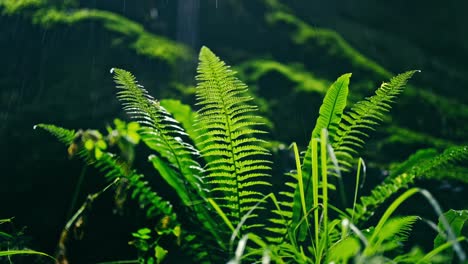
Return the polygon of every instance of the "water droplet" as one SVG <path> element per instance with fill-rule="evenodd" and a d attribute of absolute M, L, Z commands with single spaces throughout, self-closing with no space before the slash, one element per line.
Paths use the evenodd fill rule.
<path fill-rule="evenodd" d="M 33 127 L 34 131 L 37 127 L 37 125 L 34 125 Z"/>
<path fill-rule="evenodd" d="M 157 19 L 159 15 L 158 9 L 154 8 L 150 9 L 150 17 L 153 19 Z"/>
<path fill-rule="evenodd" d="M 114 68 L 111 68 L 110 71 L 111 74 L 113 74 L 115 70 Z"/>

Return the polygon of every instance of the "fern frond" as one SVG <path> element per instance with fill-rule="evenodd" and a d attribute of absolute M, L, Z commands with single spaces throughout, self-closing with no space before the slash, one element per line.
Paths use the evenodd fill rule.
<path fill-rule="evenodd" d="M 121 69 L 113 69 L 115 81 L 119 90 L 116 97 L 122 102 L 123 108 L 127 113 L 144 127 L 141 132 L 143 140 L 147 146 L 169 161 L 176 169 L 176 173 L 172 173 L 171 175 L 178 178 L 167 181 L 183 199 L 184 204 L 190 206 L 193 201 L 189 197 L 195 192 L 202 198 L 207 196 L 203 193 L 201 176 L 199 175 L 202 170 L 200 166 L 194 161 L 193 156 L 197 155 L 195 149 L 189 144 L 184 142 L 181 138 L 185 133 L 176 120 L 172 118 L 168 112 L 152 97 L 148 93 L 143 86 L 139 85 L 134 77 L 131 73 Z M 184 188 L 181 189 L 177 182 L 183 182 Z"/>
<path fill-rule="evenodd" d="M 337 79 L 330 87 L 327 91 L 319 111 L 319 117 L 318 117 L 307 149 L 302 162 L 302 179 L 304 183 L 305 208 L 308 210 L 313 207 L 312 178 L 312 140 L 316 138 L 320 138 L 320 134 L 324 128 L 327 130 L 330 138 L 333 138 L 339 127 L 344 110 L 346 106 L 351 74 L 344 74 Z M 293 222 L 296 223 L 303 217 L 302 210 L 299 206 L 295 206 L 293 216 Z M 301 204 L 299 188 L 294 191 L 293 204 Z M 303 224 L 303 231 L 305 227 Z"/>
<path fill-rule="evenodd" d="M 459 165 L 449 165 L 439 169 L 435 169 L 429 172 L 427 172 L 427 178 L 441 180 L 454 180 L 466 183 L 468 183 L 468 167 L 464 167 Z"/>
<path fill-rule="evenodd" d="M 207 204 L 207 189 L 203 187 L 204 185 L 202 178 L 204 171 L 195 159 L 199 154 L 197 150 L 190 144 L 183 140 L 187 135 L 184 130 L 176 120 L 168 113 L 166 109 L 157 102 L 142 86 L 138 84 L 134 76 L 129 72 L 119 69 L 113 69 L 114 77 L 118 89 L 117 98 L 122 102 L 124 110 L 134 119 L 142 125 L 140 133 L 143 141 L 150 149 L 154 150 L 173 167 L 167 166 L 163 160 L 156 156 L 150 156 L 150 160 L 163 178 L 176 192 L 186 206 L 193 210 L 198 220 L 211 234 L 222 248 L 224 245 L 224 239 L 222 239 L 216 229 L 216 220 Z"/>
<path fill-rule="evenodd" d="M 432 149 L 421 151 L 419 151 L 408 158 L 407 161 L 402 163 L 401 167 L 396 169 L 399 174 L 395 176 L 393 173 L 381 184 L 374 188 L 369 196 L 361 197 L 360 202 L 355 206 L 354 221 L 358 223 L 366 220 L 373 215 L 376 208 L 382 204 L 392 195 L 405 188 L 419 178 L 434 178 L 434 173 L 459 162 L 468 160 L 468 146 L 456 146 L 448 148 L 441 154 L 436 154 Z M 350 214 L 352 214 L 352 209 L 345 210 Z"/>
<path fill-rule="evenodd" d="M 295 194 L 295 190 L 297 190 L 298 186 L 297 172 L 293 171 L 285 173 L 284 188 L 279 192 L 278 201 L 278 205 L 280 210 L 272 210 L 273 216 L 267 220 L 272 223 L 268 229 L 271 233 L 266 238 L 268 242 L 275 244 L 287 243 L 288 233 L 291 228 L 295 228 L 291 224 L 295 210 L 300 210 L 301 203 L 294 203 Z"/>
<path fill-rule="evenodd" d="M 140 206 L 146 210 L 146 214 L 148 218 L 153 218 L 157 216 L 169 216 L 172 224 L 177 224 L 176 219 L 176 215 L 171 204 L 165 200 L 152 190 L 147 181 L 144 181 L 144 176 L 135 172 L 134 170 L 128 170 L 125 166 L 121 164 L 116 156 L 109 153 L 104 153 L 102 157 L 92 163 L 95 167 L 101 170 L 101 172 L 105 173 L 105 177 L 110 181 L 120 178 L 124 178 L 128 181 L 128 185 L 133 189 L 131 196 L 133 199 L 137 200 Z"/>
<path fill-rule="evenodd" d="M 333 136 L 335 132 L 338 128 L 338 124 L 340 123 L 343 112 L 346 106 L 348 93 L 349 89 L 349 85 L 351 74 L 349 73 L 341 76 L 334 82 L 328 90 L 325 96 L 322 104 L 319 111 L 319 116 L 317 119 L 316 124 L 312 133 L 312 138 L 319 138 L 321 131 L 325 128 L 328 132 L 330 136 Z"/>
<path fill-rule="evenodd" d="M 333 148 L 336 156 L 342 165 L 341 169 L 347 171 L 349 168 L 350 159 L 356 157 L 357 151 L 364 145 L 364 139 L 369 137 L 368 131 L 374 130 L 377 125 L 383 120 L 385 113 L 389 111 L 394 100 L 403 90 L 407 82 L 413 75 L 417 71 L 408 71 L 392 78 L 388 83 L 384 83 L 376 90 L 375 95 L 358 102 L 348 111 L 343 116 L 336 134 L 331 139 Z"/>
<path fill-rule="evenodd" d="M 416 221 L 421 218 L 417 216 L 405 216 L 401 217 L 394 217 L 388 220 L 383 227 L 379 233 L 378 238 L 375 242 L 367 246 L 373 248 L 367 250 L 377 253 L 382 253 L 386 251 L 394 250 L 403 246 L 403 242 L 407 240 L 409 233 L 412 229 L 412 227 Z"/>
<path fill-rule="evenodd" d="M 64 129 L 64 128 L 53 125 L 47 124 L 38 124 L 33 127 L 35 129 L 40 128 L 48 132 L 54 136 L 61 142 L 67 145 L 69 145 L 72 143 L 76 136 L 76 134 L 75 130 Z"/>
<path fill-rule="evenodd" d="M 257 108 L 249 104 L 252 100 L 251 96 L 246 96 L 247 86 L 235 77 L 235 72 L 229 69 L 229 67 L 207 48 L 204 47 L 200 50 L 196 92 L 197 104 L 201 107 L 198 111 L 196 127 L 207 131 L 203 134 L 204 140 L 200 142 L 200 152 L 203 157 L 211 157 L 206 165 L 206 178 L 209 182 L 213 198 L 218 202 L 220 207 L 229 210 L 226 214 L 233 225 L 239 224 L 244 212 L 248 211 L 250 207 L 262 199 L 263 193 L 251 192 L 258 187 L 271 184 L 263 179 L 270 169 L 266 156 L 270 155 L 267 149 L 261 147 L 261 141 L 254 136 L 265 132 L 256 128 L 261 125 L 259 117 L 251 113 Z M 242 226 L 243 231 L 253 228 L 252 224 L 247 223 Z M 257 215 L 252 214 L 252 219 Z"/>
<path fill-rule="evenodd" d="M 196 114 L 189 105 L 184 104 L 177 100 L 168 99 L 160 100 L 160 105 L 164 107 L 168 112 L 172 114 L 177 121 L 179 121 L 198 150 L 205 140 L 213 140 L 213 138 L 207 138 L 203 136 L 206 132 L 206 129 L 202 128 L 197 129 L 195 126 L 196 120 Z"/>
<path fill-rule="evenodd" d="M 146 209 L 147 218 L 153 218 L 157 217 L 168 216 L 173 224 L 176 224 L 177 219 L 171 204 L 165 200 L 152 190 L 141 174 L 129 169 L 125 163 L 121 163 L 116 156 L 110 153 L 103 152 L 99 159 L 95 158 L 94 153 L 80 145 L 76 147 L 81 148 L 76 151 L 80 157 L 89 164 L 95 167 L 101 171 L 109 182 L 120 179 L 125 179 L 128 183 L 129 187 L 133 189 L 131 197 L 139 202 L 140 206 Z M 76 137 L 74 131 L 53 125 L 41 124 L 36 127 L 46 130 L 59 139 L 59 140 L 68 145 L 72 144 Z"/>

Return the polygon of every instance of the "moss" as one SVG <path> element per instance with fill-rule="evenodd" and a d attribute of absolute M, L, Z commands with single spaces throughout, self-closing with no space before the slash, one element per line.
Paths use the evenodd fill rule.
<path fill-rule="evenodd" d="M 189 60 L 193 57 L 191 49 L 184 45 L 171 40 L 165 37 L 156 35 L 146 31 L 142 25 L 117 14 L 108 11 L 91 9 L 78 9 L 70 11 L 66 11 L 52 6 L 44 7 L 46 2 L 43 0 L 23 0 L 17 3 L 13 0 L 3 0 L 0 4 L 5 13 L 11 14 L 20 13 L 23 9 L 27 8 L 35 10 L 31 16 L 33 23 L 48 28 L 59 25 L 73 26 L 79 23 L 88 22 L 97 22 L 102 24 L 104 28 L 117 35 L 113 42 L 116 43 L 122 43 L 132 49 L 138 54 L 149 58 L 162 60 L 172 65 L 179 61 L 184 61 Z"/>
<path fill-rule="evenodd" d="M 182 44 L 170 40 L 164 37 L 155 35 L 146 31 L 143 26 L 126 18 L 111 12 L 107 11 L 87 9 L 82 9 L 70 12 L 66 12 L 55 9 L 47 9 L 39 12 L 35 15 L 33 21 L 44 26 L 49 27 L 56 24 L 65 24 L 72 25 L 80 22 L 89 21 L 97 21 L 102 23 L 105 28 L 112 32 L 119 34 L 121 37 L 129 39 L 129 47 L 135 50 L 139 54 L 151 58 L 161 59 L 173 64 L 179 60 L 187 60 L 192 57 L 192 53 L 190 49 Z"/>
<path fill-rule="evenodd" d="M 440 149 L 444 149 L 455 145 L 454 143 L 448 140 L 444 139 L 437 138 L 433 136 L 422 133 L 399 127 L 394 126 L 387 128 L 387 132 L 390 136 L 378 143 L 383 146 L 383 145 L 392 144 L 401 147 L 405 145 L 419 145 L 429 147 L 434 147 Z"/>
<path fill-rule="evenodd" d="M 37 8 L 45 5 L 46 4 L 46 0 L 0 0 L 0 7 L 3 7 L 3 13 L 9 15 L 22 12 L 26 9 Z"/>
<path fill-rule="evenodd" d="M 242 79 L 249 83 L 255 83 L 264 76 L 272 72 L 280 74 L 293 83 L 293 87 L 286 87 L 288 88 L 292 88 L 296 91 L 312 92 L 316 92 L 320 94 L 324 94 L 331 83 L 327 80 L 321 79 L 306 71 L 303 66 L 299 64 L 291 65 L 286 65 L 276 61 L 270 60 L 252 60 L 242 63 L 237 69 L 239 70 Z"/>
<path fill-rule="evenodd" d="M 365 69 L 376 73 L 385 78 L 389 78 L 392 74 L 388 71 L 373 61 L 363 55 L 355 49 L 336 32 L 331 30 L 320 28 L 315 28 L 309 25 L 300 19 L 289 13 L 278 11 L 280 12 L 274 12 L 267 15 L 267 22 L 273 25 L 282 23 L 288 26 L 288 28 L 292 29 L 291 38 L 294 43 L 298 45 L 311 45 L 318 46 L 326 50 L 327 55 L 331 57 L 340 57 L 350 62 L 354 68 Z"/>

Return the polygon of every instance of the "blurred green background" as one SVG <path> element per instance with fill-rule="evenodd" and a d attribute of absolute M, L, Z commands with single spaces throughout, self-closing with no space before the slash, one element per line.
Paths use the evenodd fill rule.
<path fill-rule="evenodd" d="M 459 0 L 437 1 L 411 1 L 331 0 L 327 1 L 231 0 L 93 0 L 0 0 L 0 160 L 2 179 L 0 183 L 0 218 L 14 216 L 18 232 L 25 226 L 27 246 L 53 254 L 83 165 L 80 161 L 67 159 L 66 148 L 47 135 L 32 129 L 35 123 L 51 123 L 70 128 L 103 128 L 116 117 L 125 118 L 114 95 L 115 91 L 109 70 L 114 66 L 130 70 L 155 98 L 176 98 L 188 103 L 194 102 L 193 89 L 198 49 L 205 44 L 236 69 L 257 96 L 262 112 L 271 122 L 271 137 L 288 145 L 294 140 L 304 146 L 309 138 L 324 93 L 330 83 L 343 73 L 353 72 L 350 90 L 352 101 L 371 95 L 378 86 L 395 74 L 412 69 L 422 70 L 412 80 L 381 130 L 373 135 L 363 154 L 370 167 L 381 168 L 368 178 L 370 183 L 379 182 L 391 163 L 400 161 L 419 148 L 432 147 L 441 149 L 451 145 L 468 142 L 468 35 L 466 31 L 468 24 L 468 2 Z M 112 194 L 95 204 L 84 240 L 73 242 L 69 255 L 80 264 L 131 258 L 135 251 L 126 244 L 131 239 L 129 233 L 144 225 L 137 209 L 129 207 L 123 216 L 112 212 Z M 458 182 L 426 183 L 444 208 L 467 208 L 466 184 Z M 92 170 L 87 172 L 79 200 L 103 187 L 105 180 Z M 146 166 L 143 152 L 139 157 L 139 165 Z"/>

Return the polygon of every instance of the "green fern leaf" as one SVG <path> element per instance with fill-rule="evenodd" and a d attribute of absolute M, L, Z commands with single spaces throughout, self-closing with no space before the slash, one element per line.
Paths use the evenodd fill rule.
<path fill-rule="evenodd" d="M 320 137 L 321 130 L 326 128 L 330 135 L 333 135 L 339 124 L 341 120 L 341 116 L 346 106 L 349 88 L 348 88 L 351 75 L 350 73 L 343 75 L 336 80 L 331 86 L 328 90 L 319 111 L 319 116 L 317 119 L 316 124 L 312 133 L 312 138 L 316 138 Z"/>
<path fill-rule="evenodd" d="M 243 216 L 254 204 L 259 202 L 265 194 L 255 191 L 258 187 L 271 184 L 263 179 L 268 174 L 270 161 L 265 158 L 269 155 L 269 151 L 261 146 L 262 141 L 254 137 L 265 132 L 255 127 L 262 125 L 259 117 L 252 114 L 258 108 L 249 104 L 252 100 L 251 96 L 246 96 L 247 86 L 235 77 L 235 73 L 208 48 L 204 47 L 200 50 L 196 93 L 197 103 L 200 107 L 196 127 L 208 131 L 203 134 L 204 140 L 199 142 L 201 156 L 210 158 L 205 167 L 207 173 L 206 178 L 213 197 L 219 204 L 220 208 L 225 208 L 225 213 L 234 226 L 240 223 Z M 256 227 L 252 222 L 247 221 L 242 227 L 243 231 Z M 256 218 L 256 214 L 252 214 L 249 218 Z"/>
<path fill-rule="evenodd" d="M 367 220 L 374 213 L 375 209 L 386 201 L 390 196 L 407 187 L 419 178 L 439 178 L 441 175 L 434 175 L 434 173 L 451 167 L 459 162 L 468 160 L 468 146 L 456 146 L 448 148 L 440 154 L 436 154 L 433 149 L 419 151 L 408 158 L 407 161 L 402 163 L 401 167 L 394 170 L 400 174 L 392 173 L 383 183 L 374 188 L 369 196 L 360 197 L 360 203 L 356 204 L 353 219 L 357 223 Z M 353 215 L 353 209 L 345 210 L 351 215 Z M 451 174 L 448 170 L 446 174 Z"/>
<path fill-rule="evenodd" d="M 69 145 L 72 143 L 76 136 L 76 132 L 73 130 L 64 129 L 64 128 L 53 125 L 47 124 L 38 124 L 34 126 L 34 129 L 39 128 L 43 129 L 43 130 L 47 131 L 54 136 L 61 142 L 67 145 Z"/>
<path fill-rule="evenodd" d="M 331 85 L 327 92 L 321 105 L 315 127 L 312 133 L 311 140 L 315 138 L 319 138 L 323 129 L 327 130 L 330 138 L 333 138 L 339 127 L 343 113 L 346 106 L 351 74 L 348 73 L 341 76 Z M 307 210 L 311 209 L 313 204 L 312 181 L 311 179 L 312 169 L 311 141 L 302 161 L 302 175 L 305 188 L 304 192 L 305 200 L 305 206 Z M 292 220 L 294 224 L 297 224 L 303 216 L 302 213 L 302 209 L 299 205 L 301 204 L 300 197 L 300 193 L 297 188 L 294 193 L 294 211 Z M 305 224 L 303 224 L 300 233 L 305 235 L 306 229 Z"/>
<path fill-rule="evenodd" d="M 151 189 L 147 182 L 143 180 L 143 175 L 139 174 L 134 171 L 129 169 L 125 163 L 121 163 L 116 156 L 110 153 L 103 152 L 99 159 L 96 159 L 94 153 L 82 146 L 78 145 L 80 149 L 76 151 L 81 158 L 101 171 L 104 175 L 106 179 L 110 182 L 120 179 L 126 180 L 133 191 L 131 195 L 133 199 L 138 199 L 140 206 L 146 209 L 148 219 L 151 218 L 166 216 L 170 218 L 172 224 L 176 224 L 177 220 L 176 215 L 173 211 L 172 206 L 168 201 L 166 201 Z M 73 130 L 69 130 L 58 126 L 46 124 L 41 124 L 36 127 L 46 130 L 63 142 L 67 144 L 72 144 L 76 136 Z"/>
<path fill-rule="evenodd" d="M 408 71 L 392 78 L 389 83 L 384 83 L 376 91 L 374 95 L 355 104 L 352 108 L 343 115 L 342 120 L 336 133 L 331 139 L 333 148 L 343 170 L 349 170 L 350 159 L 356 157 L 357 151 L 364 145 L 364 138 L 369 137 L 366 131 L 373 130 L 383 120 L 385 113 L 389 111 L 394 100 L 403 90 L 407 82 L 413 75 L 417 71 Z"/>
<path fill-rule="evenodd" d="M 224 241 L 216 230 L 216 221 L 207 205 L 207 190 L 203 186 L 202 175 L 204 171 L 195 159 L 199 154 L 197 150 L 190 144 L 183 140 L 187 135 L 185 131 L 175 119 L 152 97 L 148 93 L 143 86 L 139 85 L 133 75 L 125 70 L 117 69 L 112 69 L 115 81 L 119 90 L 116 97 L 122 102 L 123 108 L 131 117 L 141 124 L 142 128 L 140 132 L 142 140 L 150 149 L 154 150 L 171 165 L 174 169 L 164 164 L 162 160 L 154 156 L 150 157 L 153 164 L 160 174 L 177 193 L 185 205 L 192 209 L 200 222 L 216 239 L 220 247 L 224 247 Z"/>
<path fill-rule="evenodd" d="M 367 245 L 370 247 L 369 252 L 382 253 L 386 251 L 394 250 L 403 246 L 402 242 L 406 241 L 408 237 L 414 223 L 421 218 L 415 216 L 406 216 L 402 217 L 395 217 L 388 220 L 383 227 L 379 233 L 378 238 L 373 244 Z"/>
<path fill-rule="evenodd" d="M 202 183 L 200 173 L 202 170 L 198 164 L 193 160 L 192 155 L 196 155 L 195 149 L 187 143 L 183 142 L 181 138 L 185 133 L 176 120 L 172 118 L 166 110 L 153 98 L 152 98 L 142 86 L 138 84 L 134 76 L 130 73 L 124 70 L 118 69 L 113 69 L 115 81 L 119 90 L 116 97 L 122 102 L 124 110 L 133 118 L 137 120 L 144 128 L 142 130 L 142 138 L 146 145 L 168 160 L 177 169 L 176 173 L 166 174 L 166 176 L 171 175 L 178 178 L 169 180 L 170 185 L 180 181 L 184 182 L 185 189 L 175 188 L 180 197 L 190 197 L 193 192 L 199 194 L 202 198 L 207 196 L 202 191 L 201 187 Z M 182 199 L 185 204 L 189 206 L 192 202 L 191 199 Z"/>

